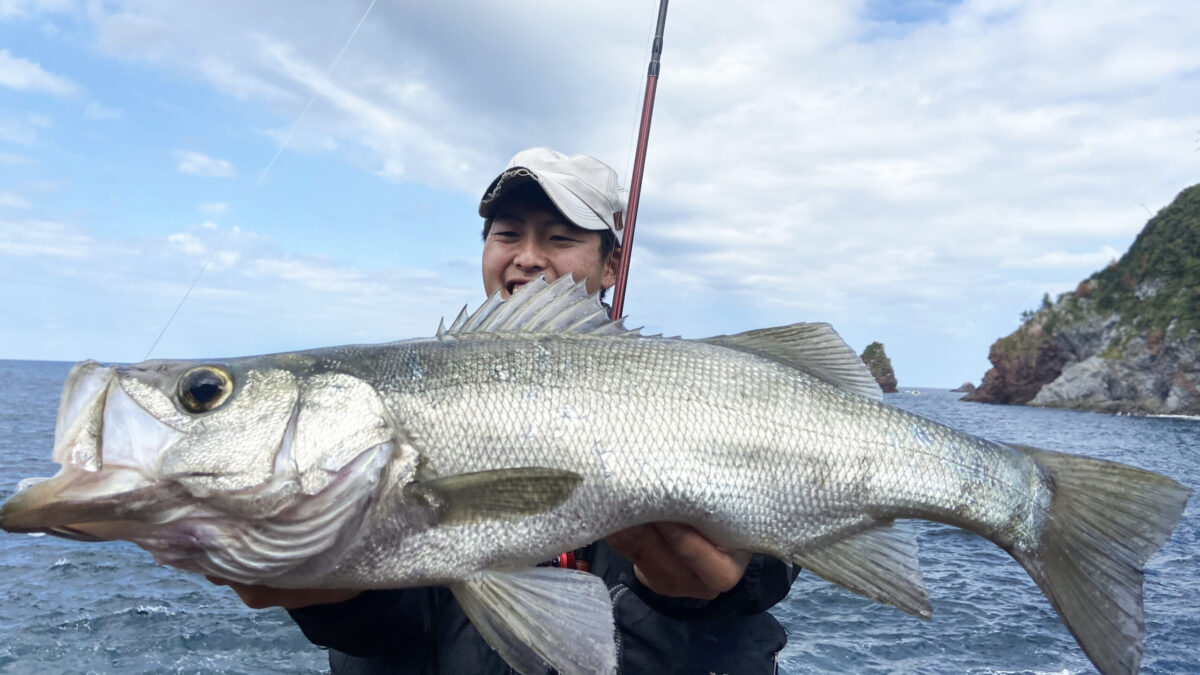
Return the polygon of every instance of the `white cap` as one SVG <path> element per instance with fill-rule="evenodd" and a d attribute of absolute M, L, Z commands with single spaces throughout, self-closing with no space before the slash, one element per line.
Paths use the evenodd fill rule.
<path fill-rule="evenodd" d="M 507 168 L 491 184 L 480 201 L 479 215 L 489 219 L 495 204 L 515 187 L 532 181 L 537 183 L 553 203 L 572 224 L 588 230 L 609 230 L 613 232 L 619 245 L 622 241 L 624 225 L 623 218 L 628 198 L 627 191 L 619 186 L 616 172 L 611 167 L 588 155 L 578 154 L 569 157 L 548 148 L 536 147 L 519 152 L 510 161 Z"/>

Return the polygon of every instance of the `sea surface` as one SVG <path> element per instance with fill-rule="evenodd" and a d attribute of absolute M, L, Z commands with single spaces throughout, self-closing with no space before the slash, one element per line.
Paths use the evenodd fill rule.
<path fill-rule="evenodd" d="M 317 672 L 327 670 L 325 653 L 308 643 L 283 611 L 246 609 L 228 589 L 212 586 L 201 577 L 155 565 L 147 553 L 126 542 L 86 544 L 56 538 L 0 534 L 0 673 L 212 673 Z M 924 577 L 935 613 L 927 622 L 852 595 L 810 574 L 801 574 L 788 598 L 773 610 L 791 635 L 781 658 L 782 673 L 1088 673 L 1093 668 L 1020 565 L 989 542 L 959 530 L 926 522 L 905 522 L 917 534 Z M 1194 489 L 1200 484 L 1200 419 L 1121 417 L 1060 410 L 964 403 L 947 390 L 920 388 L 886 396 L 886 402 L 975 434 L 997 439 L 1121 461 L 1167 474 Z M 1143 673 L 1200 673 L 1200 517 L 1193 502 L 1169 542 L 1149 561 L 1145 582 L 1146 639 Z M 0 500 L 9 498 L 22 477 L 52 475 L 57 468 L 49 461 L 58 396 L 70 363 L 0 361 L 0 380 L 6 388 L 0 399 Z"/>

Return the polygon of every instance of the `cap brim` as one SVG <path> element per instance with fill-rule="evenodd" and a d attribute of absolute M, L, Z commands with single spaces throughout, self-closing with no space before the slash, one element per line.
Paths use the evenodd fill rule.
<path fill-rule="evenodd" d="M 495 205 L 506 195 L 518 187 L 531 182 L 536 183 L 553 203 L 572 224 L 587 230 L 600 231 L 608 230 L 613 232 L 619 243 L 621 238 L 619 233 L 580 198 L 551 179 L 543 180 L 536 171 L 523 167 L 511 167 L 494 180 L 481 200 L 479 208 L 479 216 L 486 218 L 491 217 Z"/>
<path fill-rule="evenodd" d="M 521 170 L 508 169 L 495 178 L 485 192 L 480 201 L 478 212 L 481 217 L 488 218 L 492 216 L 492 211 L 501 198 L 520 186 L 530 182 L 539 183 L 538 179 L 527 169 L 516 167 Z"/>

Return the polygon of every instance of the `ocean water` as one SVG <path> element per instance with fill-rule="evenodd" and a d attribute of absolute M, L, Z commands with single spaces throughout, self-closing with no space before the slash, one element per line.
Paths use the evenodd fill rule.
<path fill-rule="evenodd" d="M 87 544 L 55 538 L 0 534 L 0 673 L 205 673 L 319 672 L 327 669 L 325 653 L 308 643 L 283 611 L 246 609 L 228 589 L 213 586 L 200 577 L 155 565 L 147 553 L 126 542 Z M 934 608 L 933 620 L 923 621 L 855 596 L 809 574 L 801 574 L 788 598 L 773 610 L 791 635 L 781 658 L 781 673 L 1087 673 L 1093 669 L 1040 592 L 1016 562 L 991 543 L 959 530 L 926 522 L 904 522 L 918 537 L 924 579 Z M 1164 473 L 1195 489 L 1200 483 L 1200 420 L 1118 417 L 1069 411 L 962 403 L 946 390 L 920 389 L 887 396 L 887 402 L 973 433 L 997 439 L 1122 461 Z M 1145 582 L 1146 645 L 1142 671 L 1149 673 L 1199 673 L 1200 664 L 1200 517 L 1193 503 L 1166 546 L 1149 561 Z M 0 360 L 0 380 L 8 386 L 0 401 L 0 500 L 9 498 L 21 478 L 54 474 L 56 467 L 49 460 L 58 395 L 70 364 Z"/>

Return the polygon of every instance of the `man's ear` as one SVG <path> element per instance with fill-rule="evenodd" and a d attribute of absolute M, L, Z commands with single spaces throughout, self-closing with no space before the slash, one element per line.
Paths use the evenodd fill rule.
<path fill-rule="evenodd" d="M 621 255 L 621 249 L 618 247 L 614 247 L 605 263 L 603 274 L 602 273 L 601 287 L 606 289 L 612 287 L 616 284 L 618 271 Z"/>

